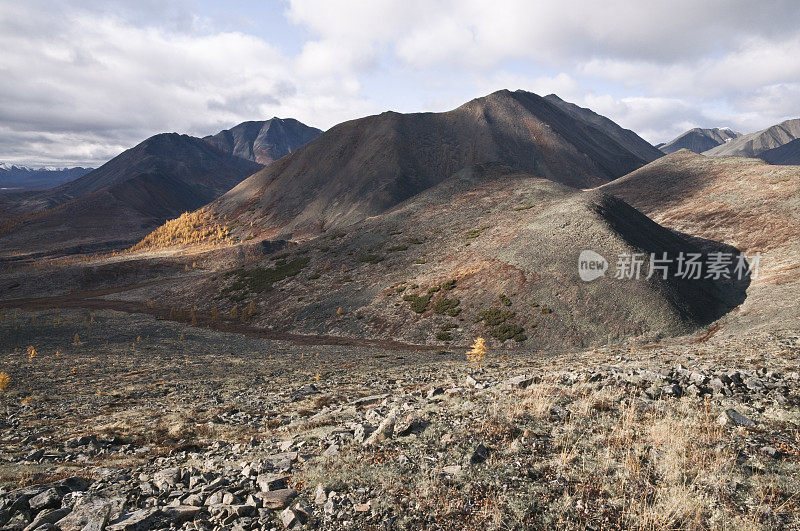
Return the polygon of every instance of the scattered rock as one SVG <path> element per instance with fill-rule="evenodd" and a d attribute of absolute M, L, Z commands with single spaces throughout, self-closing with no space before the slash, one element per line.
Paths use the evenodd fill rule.
<path fill-rule="evenodd" d="M 732 409 L 727 409 L 718 419 L 720 424 L 725 425 L 729 423 L 736 426 L 740 426 L 751 427 L 756 425 L 756 422 Z"/>
<path fill-rule="evenodd" d="M 479 464 L 484 462 L 488 459 L 489 455 L 489 449 L 482 444 L 479 444 L 474 451 L 470 459 L 470 464 L 474 465 Z"/>
<path fill-rule="evenodd" d="M 364 446 L 369 446 L 385 440 L 393 436 L 397 413 L 397 409 L 393 409 L 387 416 L 378 427 L 364 442 Z"/>
<path fill-rule="evenodd" d="M 277 510 L 278 509 L 282 509 L 288 507 L 298 494 L 296 490 L 289 488 L 260 493 L 258 497 L 261 499 L 265 508 Z"/>

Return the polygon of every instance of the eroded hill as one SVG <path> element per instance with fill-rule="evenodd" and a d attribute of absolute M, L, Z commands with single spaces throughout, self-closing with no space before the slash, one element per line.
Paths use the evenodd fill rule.
<path fill-rule="evenodd" d="M 530 348 L 603 343 L 641 335 L 650 337 L 685 333 L 719 317 L 742 300 L 742 287 L 704 280 L 684 281 L 679 279 L 617 280 L 608 276 L 589 284 L 578 279 L 578 258 L 582 250 L 591 249 L 614 261 L 619 253 L 677 253 L 698 251 L 696 243 L 661 227 L 625 203 L 604 193 L 581 191 L 502 166 L 484 165 L 469 169 L 385 213 L 344 229 L 337 229 L 267 259 L 203 281 L 193 280 L 191 291 L 182 286 L 159 296 L 157 304 L 179 308 L 197 307 L 201 315 L 223 319 L 240 318 L 256 327 L 284 329 L 297 333 L 393 339 L 411 343 L 466 344 L 479 334 L 491 338 L 493 344 L 522 342 Z"/>

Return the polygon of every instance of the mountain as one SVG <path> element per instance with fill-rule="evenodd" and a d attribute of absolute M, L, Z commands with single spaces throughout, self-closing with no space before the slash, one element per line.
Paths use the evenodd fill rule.
<path fill-rule="evenodd" d="M 759 156 L 759 158 L 771 164 L 786 165 L 800 165 L 800 138 L 798 138 L 775 148 L 762 152 Z"/>
<path fill-rule="evenodd" d="M 682 149 L 687 149 L 696 153 L 701 153 L 706 151 L 742 136 L 742 134 L 727 128 L 716 128 L 710 129 L 694 128 L 680 135 L 671 141 L 657 147 L 666 154 L 672 153 Z"/>
<path fill-rule="evenodd" d="M 685 333 L 722 315 L 741 301 L 741 292 L 710 280 L 686 281 L 671 276 L 667 279 L 617 280 L 611 271 L 603 278 L 584 283 L 578 276 L 578 259 L 583 249 L 593 249 L 614 264 L 619 253 L 695 252 L 700 248 L 690 239 L 661 227 L 616 197 L 595 190 L 586 192 L 498 164 L 484 164 L 467 168 L 381 214 L 291 247 L 257 263 L 252 261 L 224 275 L 192 280 L 192 287 L 182 283 L 159 298 L 160 306 L 195 307 L 203 312 L 233 315 L 232 307 L 256 309 L 255 326 L 283 329 L 297 333 L 400 340 L 415 343 L 468 345 L 476 336 L 484 336 L 491 346 L 523 340 L 527 348 L 547 348 L 604 343 L 640 333 L 652 337 Z"/>
<path fill-rule="evenodd" d="M 294 119 L 273 118 L 265 121 L 254 121 L 244 122 L 230 129 L 221 131 L 215 135 L 202 138 L 207 142 L 225 153 L 266 165 L 284 156 L 318 136 L 322 131 L 316 128 L 308 126 Z"/>
<path fill-rule="evenodd" d="M 211 207 L 215 213 L 261 229 L 260 237 L 275 237 L 281 234 L 310 235 L 330 227 L 342 227 L 379 213 L 445 180 L 460 169 L 477 163 L 498 162 L 567 185 L 580 188 L 596 186 L 621 176 L 660 156 L 659 152 L 628 131 L 587 111 L 522 91 L 501 91 L 473 100 L 449 112 L 404 114 L 388 112 L 342 123 L 325 132 L 307 144 L 252 176 L 219 199 Z"/>
<path fill-rule="evenodd" d="M 544 97 L 548 102 L 552 103 L 574 118 L 588 125 L 596 127 L 619 143 L 629 151 L 633 153 L 643 160 L 654 160 L 663 155 L 656 148 L 630 130 L 624 129 L 608 118 L 598 114 L 587 108 L 583 108 L 563 100 L 553 93 Z"/>
<path fill-rule="evenodd" d="M 208 140 L 175 133 L 164 133 L 149 138 L 80 178 L 55 188 L 36 194 L 13 194 L 4 201 L 13 203 L 16 216 L 6 220 L 0 230 L 0 257 L 34 255 L 51 251 L 59 253 L 87 252 L 126 246 L 136 241 L 166 220 L 209 203 L 261 168 L 262 164 L 236 155 Z M 295 149 L 297 138 L 293 136 L 278 142 L 282 149 Z M 279 141 L 279 127 L 268 138 Z"/>
<path fill-rule="evenodd" d="M 69 168 L 36 168 L 0 163 L 0 189 L 31 190 L 41 190 L 54 187 L 76 179 L 90 172 L 92 168 L 75 167 Z"/>
<path fill-rule="evenodd" d="M 779 147 L 800 137 L 800 119 L 792 119 L 754 133 L 748 134 L 704 152 L 705 155 L 714 156 L 733 156 L 758 157 L 764 152 Z"/>
<path fill-rule="evenodd" d="M 665 227 L 701 238 L 729 244 L 751 256 L 761 253 L 759 274 L 748 289 L 746 302 L 737 314 L 737 322 L 743 326 L 766 326 L 771 323 L 783 327 L 790 321 L 796 323 L 800 315 L 796 302 L 800 297 L 800 235 L 796 229 L 800 224 L 800 166 L 772 166 L 760 160 L 737 157 L 708 157 L 681 150 L 656 161 L 614 182 L 605 185 L 600 189 L 622 199 Z"/>

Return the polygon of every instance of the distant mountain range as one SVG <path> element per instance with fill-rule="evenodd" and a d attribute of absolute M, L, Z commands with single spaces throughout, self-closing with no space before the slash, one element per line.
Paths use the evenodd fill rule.
<path fill-rule="evenodd" d="M 731 156 L 758 157 L 763 153 L 788 143 L 800 137 L 800 119 L 791 119 L 757 132 L 741 136 L 731 141 L 704 152 L 705 155 L 714 156 Z"/>
<path fill-rule="evenodd" d="M 726 128 L 717 128 L 709 129 L 695 128 L 686 132 L 669 142 L 657 146 L 664 154 L 669 154 L 677 151 L 681 149 L 687 149 L 696 153 L 702 153 L 730 141 L 742 136 L 742 133 Z"/>
<path fill-rule="evenodd" d="M 327 229 L 345 226 L 382 212 L 445 180 L 463 168 L 480 163 L 501 163 L 559 183 L 578 188 L 593 187 L 617 178 L 659 157 L 663 154 L 634 133 L 591 111 L 565 102 L 553 95 L 544 98 L 528 92 L 503 90 L 474 100 L 448 112 L 404 114 L 388 112 L 339 124 L 299 149 L 250 177 L 210 206 L 213 212 L 259 231 L 258 237 L 275 237 L 282 234 L 315 234 Z"/>
<path fill-rule="evenodd" d="M 267 165 L 310 141 L 323 131 L 316 128 L 310 127 L 294 119 L 273 118 L 265 121 L 254 121 L 244 122 L 230 129 L 222 131 L 216 135 L 204 137 L 205 141 L 227 154 L 243 158 L 263 165 Z"/>
<path fill-rule="evenodd" d="M 800 165 L 800 138 L 798 138 L 772 149 L 760 153 L 759 158 L 771 164 L 784 165 Z"/>
<path fill-rule="evenodd" d="M 135 242 L 157 225 L 186 211 L 196 209 L 215 199 L 250 175 L 264 167 L 257 159 L 266 160 L 297 148 L 308 138 L 319 134 L 319 130 L 305 126 L 295 120 L 273 119 L 261 122 L 249 122 L 205 139 L 174 133 L 166 133 L 153 136 L 78 179 L 42 192 L 6 196 L 5 203 L 12 204 L 17 217 L 6 224 L 6 235 L 0 237 L 2 247 L 22 254 L 36 252 L 44 247 L 62 252 L 75 252 L 119 246 Z M 222 141 L 227 138 L 233 139 L 228 144 Z"/>
<path fill-rule="evenodd" d="M 41 190 L 58 186 L 81 177 L 92 171 L 92 168 L 75 167 L 69 168 L 53 168 L 49 167 L 35 168 L 4 163 L 0 163 L 0 189 Z"/>

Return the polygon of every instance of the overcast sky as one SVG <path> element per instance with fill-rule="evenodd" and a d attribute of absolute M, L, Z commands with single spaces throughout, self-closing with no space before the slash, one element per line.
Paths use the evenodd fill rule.
<path fill-rule="evenodd" d="M 501 88 L 530 90 L 542 95 L 553 93 L 607 116 L 654 143 L 668 140 L 691 127 L 729 126 L 748 133 L 800 115 L 800 3 L 796 1 L 683 0 L 653 1 L 494 0 L 234 1 L 193 0 L 75 1 L 0 0 L 0 162 L 40 165 L 98 165 L 154 133 L 172 131 L 203 136 L 245 121 L 289 116 L 324 129 L 342 121 L 387 110 L 406 112 L 447 110 Z"/>

